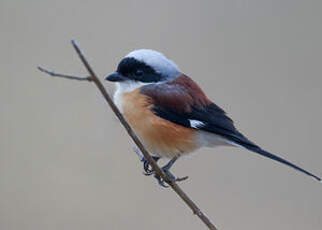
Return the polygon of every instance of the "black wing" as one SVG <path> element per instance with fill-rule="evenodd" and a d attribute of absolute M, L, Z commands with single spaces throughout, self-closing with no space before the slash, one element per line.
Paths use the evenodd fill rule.
<path fill-rule="evenodd" d="M 145 94 L 152 99 L 154 105 L 152 109 L 156 115 L 162 118 L 185 127 L 206 131 L 223 137 L 230 141 L 251 151 L 279 162 L 285 164 L 310 176 L 321 182 L 320 178 L 282 158 L 268 152 L 262 149 L 254 143 L 249 140 L 235 128 L 233 121 L 227 115 L 224 110 L 209 100 L 199 86 L 191 79 L 188 76 L 182 75 L 181 76 L 172 81 L 161 84 L 155 84 L 146 86 L 142 88 L 142 93 Z"/>

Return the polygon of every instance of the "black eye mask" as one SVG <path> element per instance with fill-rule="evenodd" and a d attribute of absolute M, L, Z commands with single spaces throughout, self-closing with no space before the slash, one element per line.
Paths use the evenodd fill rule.
<path fill-rule="evenodd" d="M 162 81 L 163 77 L 160 73 L 156 72 L 153 68 L 144 63 L 139 61 L 132 57 L 126 57 L 120 62 L 117 68 L 117 72 L 129 79 L 148 83 L 149 82 L 157 82 Z"/>

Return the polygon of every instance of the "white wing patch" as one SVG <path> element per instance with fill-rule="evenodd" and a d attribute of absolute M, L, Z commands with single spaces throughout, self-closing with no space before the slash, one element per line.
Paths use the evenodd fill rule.
<path fill-rule="evenodd" d="M 199 128 L 205 125 L 206 124 L 202 122 L 197 120 L 190 120 L 189 118 L 190 126 L 193 128 Z"/>

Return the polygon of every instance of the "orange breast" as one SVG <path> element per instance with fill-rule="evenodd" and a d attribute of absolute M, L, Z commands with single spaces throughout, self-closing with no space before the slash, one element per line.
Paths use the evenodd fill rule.
<path fill-rule="evenodd" d="M 136 90 L 120 95 L 122 103 L 121 103 L 123 114 L 149 151 L 153 154 L 165 157 L 172 157 L 176 155 L 183 154 L 191 152 L 199 147 L 196 140 L 196 131 L 192 129 L 181 126 L 166 120 L 155 115 L 150 109 L 152 105 L 151 99 L 145 95 L 140 94 L 140 89 L 136 89 Z"/>

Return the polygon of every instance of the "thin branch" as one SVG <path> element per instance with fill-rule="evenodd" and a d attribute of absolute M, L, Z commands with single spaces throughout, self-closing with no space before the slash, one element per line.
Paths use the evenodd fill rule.
<path fill-rule="evenodd" d="M 45 69 L 39 66 L 36 68 L 42 72 L 46 73 L 54 77 L 58 77 L 65 78 L 73 80 L 84 81 L 92 81 L 92 77 L 91 76 L 83 77 L 76 76 L 72 75 L 69 75 L 57 73 L 56 72 Z"/>
<path fill-rule="evenodd" d="M 155 172 L 167 183 L 171 186 L 171 187 L 180 197 L 191 209 L 195 215 L 197 215 L 207 227 L 211 230 L 218 230 L 215 226 L 203 212 L 199 208 L 188 196 L 178 185 L 175 181 L 170 179 L 168 175 L 161 169 L 153 159 L 137 136 L 114 103 L 101 82 L 93 70 L 90 66 L 87 60 L 83 54 L 76 41 L 72 40 L 72 44 L 82 62 L 86 68 L 90 75 L 90 77 L 81 77 L 62 74 L 55 73 L 54 71 L 49 71 L 41 67 L 38 67 L 39 70 L 52 76 L 66 78 L 76 80 L 85 81 L 92 81 L 97 87 L 107 102 L 126 130 L 141 152 L 147 160 Z"/>

